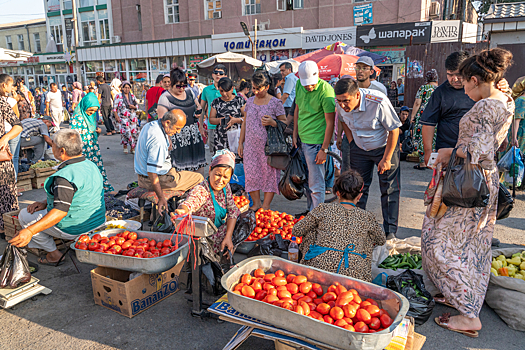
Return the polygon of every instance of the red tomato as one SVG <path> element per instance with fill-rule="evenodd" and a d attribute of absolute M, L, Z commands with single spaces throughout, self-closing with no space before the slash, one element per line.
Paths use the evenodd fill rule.
<path fill-rule="evenodd" d="M 387 314 L 388 316 L 388 314 L 384 309 L 380 309 L 380 312 L 379 317 L 385 314 Z"/>
<path fill-rule="evenodd" d="M 383 328 L 388 328 L 393 322 L 393 321 L 388 314 L 385 314 L 381 316 L 380 317 L 381 324 Z"/>
<path fill-rule="evenodd" d="M 89 242 L 88 249 L 91 251 L 95 251 L 93 250 L 99 249 L 99 244 L 95 242 L 91 242 L 90 244 Z"/>
<path fill-rule="evenodd" d="M 343 307 L 343 311 L 344 311 L 346 317 L 350 318 L 354 318 L 355 317 L 357 312 L 357 308 L 353 305 L 355 304 L 348 304 Z"/>
<path fill-rule="evenodd" d="M 121 245 L 123 249 L 127 249 L 133 245 L 133 241 L 129 240 L 126 241 Z"/>
<path fill-rule="evenodd" d="M 251 284 L 252 278 L 253 277 L 249 274 L 244 274 L 241 278 L 241 282 L 248 285 Z"/>
<path fill-rule="evenodd" d="M 336 288 L 336 294 L 339 295 L 347 291 L 347 290 L 344 286 L 340 285 L 339 284 Z"/>
<path fill-rule="evenodd" d="M 109 245 L 106 243 L 99 243 L 99 247 L 104 251 L 108 249 L 109 249 Z"/>
<path fill-rule="evenodd" d="M 361 304 L 362 301 L 359 295 L 358 294 L 354 294 L 353 302 L 357 304 Z"/>
<path fill-rule="evenodd" d="M 163 241 L 162 244 L 163 247 L 171 247 L 172 243 L 169 239 L 167 239 Z"/>
<path fill-rule="evenodd" d="M 119 234 L 121 238 L 122 237 L 126 239 L 128 239 L 128 236 L 130 232 L 126 230 L 127 231 L 123 231 L 125 232 Z"/>
<path fill-rule="evenodd" d="M 374 300 L 370 298 L 369 298 L 367 299 L 366 300 L 366 301 L 371 303 L 372 305 L 379 306 L 377 302 Z"/>
<path fill-rule="evenodd" d="M 153 258 L 154 256 L 151 252 L 147 251 L 148 252 L 145 252 L 143 257 L 146 258 Z"/>
<path fill-rule="evenodd" d="M 276 286 L 275 289 L 276 287 L 277 291 L 287 291 L 287 290 L 286 286 Z"/>
<path fill-rule="evenodd" d="M 110 246 L 108 247 L 111 247 L 115 245 L 116 244 L 115 240 L 111 239 L 107 244 Z"/>
<path fill-rule="evenodd" d="M 150 252 L 153 254 L 157 253 L 160 254 L 160 250 L 156 249 L 150 249 Z"/>
<path fill-rule="evenodd" d="M 325 316 L 323 318 L 326 323 L 333 324 L 334 322 L 333 318 L 327 315 L 323 315 Z"/>
<path fill-rule="evenodd" d="M 372 305 L 372 304 L 367 301 L 362 301 L 360 305 L 361 308 L 365 308 Z"/>
<path fill-rule="evenodd" d="M 304 297 L 305 295 L 301 293 L 290 293 L 293 294 L 292 297 L 292 299 L 297 300 L 298 300 Z M 288 288 L 288 285 L 287 286 Z"/>
<path fill-rule="evenodd" d="M 254 276 L 257 278 L 264 278 L 265 274 L 263 270 L 261 269 L 256 269 L 254 273 Z"/>
<path fill-rule="evenodd" d="M 323 302 L 328 303 L 330 301 L 335 301 L 337 298 L 337 294 L 336 296 L 335 292 L 327 292 L 329 293 L 325 293 L 322 297 Z"/>
<path fill-rule="evenodd" d="M 288 302 L 283 302 L 281 305 L 281 307 L 289 310 L 293 311 L 294 307 L 293 309 L 293 305 Z"/>
<path fill-rule="evenodd" d="M 336 291 L 336 285 L 330 285 L 327 290 L 327 292 L 331 292 L 335 293 Z"/>
<path fill-rule="evenodd" d="M 310 306 L 308 303 L 301 301 L 300 302 L 299 300 L 298 305 L 301 306 L 304 312 L 304 315 L 308 316 L 309 315 L 311 311 Z"/>
<path fill-rule="evenodd" d="M 309 315 L 309 317 L 312 317 L 313 318 L 324 322 L 323 315 L 316 311 L 311 311 Z"/>
<path fill-rule="evenodd" d="M 268 295 L 266 299 L 267 299 L 266 302 L 270 304 L 272 304 L 277 301 L 279 301 L 279 298 L 277 296 L 273 295 Z"/>
<path fill-rule="evenodd" d="M 163 248 L 163 242 L 159 242 L 156 244 L 156 248 L 160 250 L 161 249 Z"/>
<path fill-rule="evenodd" d="M 243 283 L 239 283 L 234 287 L 234 291 L 240 291 L 245 284 Z"/>
<path fill-rule="evenodd" d="M 320 284 L 316 283 L 313 283 L 312 286 L 312 291 L 316 293 L 318 297 L 319 296 L 322 296 L 324 292 Z"/>
<path fill-rule="evenodd" d="M 114 250 L 118 253 L 118 254 L 122 252 L 122 247 L 119 245 L 115 245 L 110 248 Z"/>
<path fill-rule="evenodd" d="M 298 305 L 295 308 L 295 312 L 296 312 L 302 315 L 305 315 L 304 308 L 303 310 L 302 306 Z"/>
<path fill-rule="evenodd" d="M 315 298 L 313 302 L 317 305 L 321 304 L 322 302 L 323 304 L 323 300 L 321 298 L 317 298 L 316 300 Z"/>
<path fill-rule="evenodd" d="M 267 282 L 271 282 L 272 280 L 275 276 L 274 274 L 266 274 L 264 277 L 264 281 Z"/>
<path fill-rule="evenodd" d="M 310 305 L 310 310 L 313 311 L 315 311 L 317 307 L 317 306 L 316 304 L 312 302 L 313 303 L 308 303 L 309 307 Z"/>
<path fill-rule="evenodd" d="M 270 288 L 272 289 L 267 290 L 268 295 L 278 296 L 277 295 L 278 291 L 274 288 Z"/>
<path fill-rule="evenodd" d="M 255 292 L 252 287 L 246 285 L 242 287 L 241 291 L 242 295 L 250 298 L 254 298 L 255 296 Z"/>
<path fill-rule="evenodd" d="M 312 283 L 308 282 L 305 282 L 299 285 L 299 289 L 301 293 L 306 294 L 311 291 L 312 287 Z"/>
<path fill-rule="evenodd" d="M 294 283 L 288 283 L 286 286 L 287 290 L 293 295 L 293 294 L 297 294 L 298 292 L 299 287 Z"/>
<path fill-rule="evenodd" d="M 120 237 L 118 237 L 115 241 L 117 245 L 122 245 L 126 240 L 124 238 Z"/>
<path fill-rule="evenodd" d="M 278 291 L 277 295 L 279 298 L 280 299 L 287 298 L 291 298 L 291 294 L 290 292 L 286 290 L 287 291 Z"/>
<path fill-rule="evenodd" d="M 262 285 L 258 280 L 254 279 L 251 284 L 251 286 L 254 290 L 257 294 L 257 292 L 262 290 Z"/>
<path fill-rule="evenodd" d="M 298 285 L 302 285 L 300 284 L 307 282 L 307 278 L 305 276 L 299 275 L 294 278 L 293 283 L 294 283 Z"/>
<path fill-rule="evenodd" d="M 370 317 L 380 317 L 380 309 L 377 307 L 379 306 L 371 305 L 366 307 L 365 306 L 365 310 L 372 316 Z M 363 308 L 363 305 L 362 305 L 364 302 L 361 304 L 361 308 Z"/>
<path fill-rule="evenodd" d="M 99 249 L 95 249 L 94 252 L 104 253 L 104 250 L 100 248 Z"/>
<path fill-rule="evenodd" d="M 118 255 L 119 253 L 114 249 L 112 248 L 108 250 L 104 253 L 114 254 L 112 255 Z"/>
<path fill-rule="evenodd" d="M 335 301 L 329 301 L 327 304 L 332 308 L 336 306 L 335 303 Z"/>
<path fill-rule="evenodd" d="M 345 329 L 350 331 L 355 332 L 355 327 L 354 329 L 353 325 L 347 324 L 349 325 L 344 326 Z"/>
<path fill-rule="evenodd" d="M 134 232 L 130 232 L 127 237 L 128 240 L 137 240 L 137 233 Z M 126 238 L 125 236 L 124 238 Z"/>
<path fill-rule="evenodd" d="M 330 307 L 329 305 L 325 303 L 322 303 L 317 305 L 316 311 L 323 315 L 327 315 L 330 311 Z"/>
<path fill-rule="evenodd" d="M 170 253 L 170 248 L 166 247 L 165 247 L 161 249 L 160 252 L 161 255 L 166 255 Z"/>
<path fill-rule="evenodd" d="M 312 300 L 317 298 L 317 294 L 315 293 L 311 290 L 312 291 L 309 291 L 306 295 L 310 297 Z"/>
<path fill-rule="evenodd" d="M 92 239 L 93 238 L 94 239 L 101 240 L 102 239 L 101 235 L 97 233 L 98 234 L 93 235 Z"/>
<path fill-rule="evenodd" d="M 133 256 L 135 253 L 135 251 L 131 249 L 127 249 L 129 250 L 125 250 L 122 254 L 124 256 Z"/>
<path fill-rule="evenodd" d="M 155 247 L 157 243 L 153 238 L 152 240 L 148 242 L 149 246 L 151 247 Z"/>
<path fill-rule="evenodd" d="M 277 286 L 285 286 L 287 283 L 285 278 L 281 276 L 279 277 L 278 278 L 277 276 L 272 279 L 272 283 Z"/>
<path fill-rule="evenodd" d="M 284 272 L 282 270 L 278 270 L 275 272 L 275 276 L 278 277 L 284 277 Z"/>
<path fill-rule="evenodd" d="M 334 324 L 335 326 L 342 327 L 342 328 L 347 325 L 349 324 L 343 319 L 339 319 L 334 322 Z"/>
<path fill-rule="evenodd" d="M 346 323 L 347 321 L 347 324 L 353 325 L 353 323 L 352 319 L 348 318 L 349 317 L 344 317 L 343 319 Z"/>
<path fill-rule="evenodd" d="M 264 288 L 262 289 L 267 291 L 271 289 L 275 289 L 275 286 L 269 282 L 265 282 L 266 283 L 263 283 L 262 287 Z"/>
<path fill-rule="evenodd" d="M 344 318 L 344 314 L 343 310 L 339 307 L 333 307 L 330 311 L 330 316 L 335 320 L 340 320 Z"/>
<path fill-rule="evenodd" d="M 308 303 L 313 302 L 313 299 L 312 298 L 308 296 L 305 296 L 297 300 L 299 301 L 303 301 Z"/>
<path fill-rule="evenodd" d="M 100 243 L 105 243 L 109 242 L 109 239 L 107 237 L 103 237 L 99 242 Z"/>
<path fill-rule="evenodd" d="M 369 325 L 370 329 L 377 330 L 381 327 L 381 323 L 379 319 L 377 317 L 373 317 Z"/>
<path fill-rule="evenodd" d="M 78 242 L 84 243 L 88 243 L 90 240 L 89 236 L 87 235 L 81 235 L 78 240 Z"/>
<path fill-rule="evenodd" d="M 346 292 L 341 293 L 338 295 L 338 299 L 349 299 L 349 301 L 352 301 L 354 296 L 350 291 L 346 291 Z"/>
<path fill-rule="evenodd" d="M 364 309 L 358 309 L 356 314 L 356 318 L 360 321 L 366 323 L 364 324 L 369 324 L 371 321 L 371 317 L 369 313 Z"/>
<path fill-rule="evenodd" d="M 358 322 L 353 326 L 356 332 L 365 333 L 367 333 L 369 331 L 369 327 L 364 323 L 362 322 Z"/>
<path fill-rule="evenodd" d="M 263 300 L 267 295 L 267 292 L 262 290 L 258 290 L 260 291 L 256 292 L 255 299 L 259 300 Z"/>
<path fill-rule="evenodd" d="M 138 258 L 143 258 L 143 254 L 141 254 L 137 252 L 132 256 Z"/>

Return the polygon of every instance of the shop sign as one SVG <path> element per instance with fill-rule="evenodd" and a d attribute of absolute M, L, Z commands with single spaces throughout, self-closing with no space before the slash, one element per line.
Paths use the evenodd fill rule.
<path fill-rule="evenodd" d="M 373 22 L 373 5 L 374 4 L 370 3 L 369 4 L 361 5 L 354 6 L 353 11 L 354 9 L 354 25 L 357 26 L 365 24 L 372 24 Z"/>
<path fill-rule="evenodd" d="M 382 63 L 380 63 L 385 65 L 392 64 L 403 64 L 405 61 L 405 48 L 401 47 L 397 47 L 399 48 L 384 48 L 370 49 L 370 52 L 372 52 L 388 58 L 388 60 Z"/>
<path fill-rule="evenodd" d="M 46 55 L 33 55 L 32 57 L 28 58 L 28 63 L 63 63 L 65 62 L 70 63 L 74 61 L 74 57 L 75 56 L 68 52 L 65 54 L 61 53 Z"/>
<path fill-rule="evenodd" d="M 431 43 L 450 42 L 458 42 L 459 38 L 460 30 L 460 20 L 450 20 L 448 21 L 432 21 L 432 26 Z"/>
<path fill-rule="evenodd" d="M 337 42 L 343 42 L 350 46 L 355 46 L 356 42 L 356 27 L 343 27 L 339 28 L 324 29 L 308 30 L 304 30 L 302 34 L 302 49 L 317 49 L 322 48 Z"/>
<path fill-rule="evenodd" d="M 204 54 L 206 55 L 193 55 L 189 56 L 189 66 L 188 68 L 193 70 L 197 69 L 197 64 L 203 61 L 208 58 L 208 55 Z"/>
<path fill-rule="evenodd" d="M 415 44 L 424 44 L 430 42 L 431 34 L 431 22 L 413 22 L 409 23 L 402 23 L 379 25 L 370 25 L 357 27 L 357 47 L 376 46 L 409 45 L 410 43 Z"/>
<path fill-rule="evenodd" d="M 297 34 L 283 34 L 277 33 L 273 35 L 263 34 L 260 31 L 255 44 L 258 50 L 268 51 L 281 49 L 300 48 L 301 46 L 301 35 L 299 31 Z M 217 53 L 229 51 L 239 52 L 246 51 L 252 51 L 252 44 L 249 39 L 242 33 L 238 33 L 238 35 L 220 35 L 212 36 L 213 53 Z M 254 37 L 252 33 L 252 41 Z"/>

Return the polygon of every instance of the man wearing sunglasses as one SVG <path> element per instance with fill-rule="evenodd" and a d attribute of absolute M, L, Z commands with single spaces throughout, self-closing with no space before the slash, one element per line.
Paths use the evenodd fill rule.
<path fill-rule="evenodd" d="M 218 89 L 218 83 L 220 79 L 227 76 L 227 72 L 226 67 L 222 64 L 217 64 L 214 68 L 212 75 L 213 80 L 214 84 L 207 87 L 203 89 L 201 96 L 201 106 L 203 111 L 208 119 L 211 111 L 209 107 L 214 99 L 222 97 Z M 207 124 L 208 130 L 208 146 L 211 153 L 213 155 L 215 154 L 214 139 L 214 135 L 216 127 L 217 126 L 209 123 Z M 235 96 L 236 94 L 235 88 L 233 92 Z"/>

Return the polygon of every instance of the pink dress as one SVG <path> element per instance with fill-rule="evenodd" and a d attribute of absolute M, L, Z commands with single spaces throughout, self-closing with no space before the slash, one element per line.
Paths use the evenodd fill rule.
<path fill-rule="evenodd" d="M 261 121 L 264 115 L 271 116 L 274 120 L 278 116 L 286 114 L 282 103 L 279 99 L 272 97 L 268 104 L 259 106 L 254 103 L 254 96 L 248 99 L 245 109 L 246 115 L 246 129 L 243 158 L 245 175 L 245 190 L 249 192 L 261 190 L 267 192 L 279 193 L 278 184 L 280 177 L 280 170 L 270 167 L 267 163 L 267 157 L 264 151 L 267 138 L 267 132 Z"/>

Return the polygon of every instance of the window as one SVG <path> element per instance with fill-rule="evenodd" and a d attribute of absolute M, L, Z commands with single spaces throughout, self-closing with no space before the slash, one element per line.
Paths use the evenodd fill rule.
<path fill-rule="evenodd" d="M 111 60 L 112 61 L 104 61 L 104 71 L 107 72 L 112 72 L 116 71 L 115 61 Z"/>
<path fill-rule="evenodd" d="M 47 8 L 48 12 L 60 11 L 60 0 L 48 0 L 47 3 Z"/>
<path fill-rule="evenodd" d="M 293 0 L 293 9 L 303 9 L 304 7 L 304 0 Z"/>
<path fill-rule="evenodd" d="M 85 65 L 85 71 L 88 73 L 92 72 L 94 73 L 103 71 L 103 66 L 101 61 L 94 61 L 90 62 L 86 62 Z"/>
<path fill-rule="evenodd" d="M 244 14 L 247 15 L 260 14 L 261 12 L 261 0 L 244 0 L 245 5 L 244 8 Z"/>
<path fill-rule="evenodd" d="M 64 74 L 68 73 L 68 68 L 66 64 L 55 64 L 55 73 L 60 74 Z"/>
<path fill-rule="evenodd" d="M 277 10 L 280 11 L 284 11 L 304 8 L 304 0 L 277 0 Z"/>
<path fill-rule="evenodd" d="M 33 34 L 34 38 L 35 48 L 35 52 L 41 52 L 41 45 L 39 33 L 35 33 Z"/>
<path fill-rule="evenodd" d="M 18 34 L 18 49 L 21 50 L 25 50 L 24 39 L 23 35 L 22 34 Z"/>
<path fill-rule="evenodd" d="M 50 17 L 48 18 L 49 22 L 51 35 L 55 41 L 57 47 L 57 51 L 59 52 L 63 52 L 63 46 L 62 42 L 63 34 L 62 28 L 61 17 Z"/>
<path fill-rule="evenodd" d="M 222 18 L 222 10 L 221 12 L 222 6 L 222 1 L 220 0 L 205 0 L 206 19 L 213 19 Z"/>
<path fill-rule="evenodd" d="M 130 70 L 135 71 L 147 71 L 147 64 L 145 59 L 131 59 L 130 61 L 129 59 L 130 65 Z"/>
<path fill-rule="evenodd" d="M 165 15 L 166 23 L 177 23 L 180 21 L 179 18 L 179 0 L 165 0 Z"/>
<path fill-rule="evenodd" d="M 71 10 L 72 8 L 72 0 L 63 0 L 63 10 Z"/>
<path fill-rule="evenodd" d="M 7 36 L 5 37 L 6 39 L 6 45 L 7 49 L 8 49 L 12 50 L 13 48 L 11 36 Z"/>
<path fill-rule="evenodd" d="M 110 38 L 109 23 L 107 10 L 98 11 L 99 26 L 100 40 L 102 44 L 109 44 L 110 42 Z"/>
<path fill-rule="evenodd" d="M 87 46 L 94 44 L 96 44 L 97 40 L 96 33 L 96 28 L 94 12 L 82 12 L 80 15 L 81 26 L 82 30 L 82 34 L 83 44 Z"/>
<path fill-rule="evenodd" d="M 95 1 L 93 0 L 80 0 L 80 5 L 78 5 L 76 6 L 83 7 L 94 6 Z"/>

